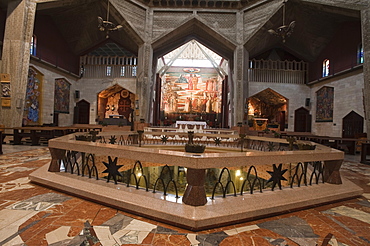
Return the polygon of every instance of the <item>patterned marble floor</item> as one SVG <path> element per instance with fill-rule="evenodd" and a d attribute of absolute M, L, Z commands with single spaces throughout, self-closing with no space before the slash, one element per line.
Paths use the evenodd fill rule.
<path fill-rule="evenodd" d="M 188 231 L 134 215 L 40 186 L 29 182 L 28 175 L 36 169 L 44 165 L 50 161 L 50 156 L 47 148 L 43 147 L 16 146 L 4 145 L 4 155 L 0 155 L 0 245 L 19 245 L 36 246 L 49 245 L 56 246 L 69 245 L 108 246 L 131 245 L 172 245 L 176 246 L 189 245 L 210 246 L 219 245 L 223 246 L 254 245 L 259 246 L 270 245 L 283 246 L 287 245 L 316 246 L 345 246 L 370 245 L 370 165 L 359 164 L 357 156 L 347 156 L 341 174 L 363 188 L 365 193 L 362 197 L 276 216 L 235 225 L 197 232 Z"/>

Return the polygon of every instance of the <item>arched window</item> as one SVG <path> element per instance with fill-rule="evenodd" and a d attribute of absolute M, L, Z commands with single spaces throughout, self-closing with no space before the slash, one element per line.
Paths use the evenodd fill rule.
<path fill-rule="evenodd" d="M 325 59 L 323 62 L 322 77 L 325 77 L 329 75 L 330 62 L 329 59 Z"/>
<path fill-rule="evenodd" d="M 357 60 L 358 64 L 362 64 L 364 62 L 363 49 L 363 48 L 362 44 L 359 44 L 357 54 Z"/>
<path fill-rule="evenodd" d="M 30 48 L 30 53 L 31 55 L 36 56 L 36 48 L 37 40 L 36 35 L 33 35 L 31 39 Z"/>

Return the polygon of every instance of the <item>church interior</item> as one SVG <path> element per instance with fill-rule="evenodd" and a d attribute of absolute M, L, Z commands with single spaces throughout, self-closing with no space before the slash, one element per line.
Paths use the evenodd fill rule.
<path fill-rule="evenodd" d="M 0 0 L 0 245 L 274 245 L 370 245 L 370 158 L 370 120 L 370 3 L 366 0 L 353 1 L 293 0 Z M 204 148 L 189 151 L 188 146 Z M 297 189 L 305 189 L 306 196 Z"/>

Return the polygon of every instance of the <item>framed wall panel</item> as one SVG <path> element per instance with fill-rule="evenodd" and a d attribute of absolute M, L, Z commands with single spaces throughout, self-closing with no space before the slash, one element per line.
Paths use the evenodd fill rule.
<path fill-rule="evenodd" d="M 333 122 L 333 118 L 334 98 L 334 88 L 332 87 L 328 87 L 324 86 L 316 92 L 317 101 L 316 106 L 316 122 Z"/>

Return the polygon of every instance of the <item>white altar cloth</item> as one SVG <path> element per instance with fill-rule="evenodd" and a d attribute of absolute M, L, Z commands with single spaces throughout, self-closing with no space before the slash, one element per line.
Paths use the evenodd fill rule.
<path fill-rule="evenodd" d="M 207 125 L 208 124 L 204 121 L 176 121 L 175 126 L 176 127 L 178 127 L 180 125 L 203 125 L 205 128 Z"/>

